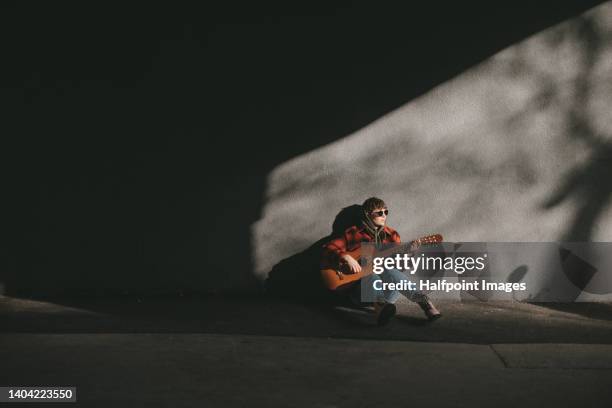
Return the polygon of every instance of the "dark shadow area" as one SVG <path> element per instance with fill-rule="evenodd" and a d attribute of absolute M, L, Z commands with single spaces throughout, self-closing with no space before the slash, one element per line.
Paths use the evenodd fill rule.
<path fill-rule="evenodd" d="M 261 217 L 268 173 L 280 163 L 350 134 L 515 42 L 593 7 L 602 1 L 557 1 L 474 4 L 405 3 L 391 7 L 362 2 L 318 6 L 200 3 L 195 6 L 122 5 L 120 9 L 82 4 L 77 7 L 52 3 L 38 5 L 2 4 L 0 31 L 4 40 L 0 104 L 3 112 L 1 157 L 3 194 L 2 255 L 6 255 L 0 278 L 7 295 L 40 298 L 49 295 L 109 296 L 119 294 L 142 295 L 221 291 L 251 291 L 260 287 L 252 275 L 251 225 Z M 591 183 L 585 187 L 589 197 L 572 228 L 597 214 L 600 208 L 593 200 L 607 198 L 610 190 Z M 316 252 L 312 247 L 299 256 L 281 262 L 277 269 L 301 270 L 303 260 Z M 589 179 L 610 169 L 601 164 L 578 170 L 569 180 Z"/>
<path fill-rule="evenodd" d="M 345 338 L 469 343 L 476 344 L 515 343 L 569 343 L 612 344 L 612 323 L 609 304 L 589 304 L 583 303 L 554 305 L 511 302 L 472 302 L 436 301 L 444 316 L 433 323 L 428 322 L 417 305 L 410 303 L 398 303 L 398 315 L 387 327 L 376 327 L 373 311 L 365 308 L 351 308 L 342 305 L 308 304 L 277 299 L 262 295 L 209 295 L 186 295 L 179 298 L 171 296 L 84 298 L 48 298 L 44 302 L 5 298 L 0 300 L 0 326 L 3 333 L 207 333 L 324 338 Z"/>
<path fill-rule="evenodd" d="M 360 223 L 362 215 L 361 205 L 353 204 L 342 209 L 334 218 L 331 234 L 318 240 L 307 249 L 282 260 L 273 267 L 264 283 L 267 294 L 274 297 L 285 299 L 289 301 L 312 302 L 318 303 L 322 300 L 333 302 L 339 301 L 339 296 L 333 294 L 322 285 L 320 270 L 322 247 L 331 240 L 342 235 L 347 228 Z"/>
<path fill-rule="evenodd" d="M 593 319 L 612 321 L 612 304 L 608 303 L 598 303 L 590 302 L 570 303 L 532 302 L 533 304 L 541 307 L 545 307 L 560 311 L 578 314 Z"/>
<path fill-rule="evenodd" d="M 523 279 L 527 274 L 529 269 L 526 265 L 521 265 L 512 271 L 508 277 L 507 280 L 508 283 L 517 283 L 522 281 Z"/>

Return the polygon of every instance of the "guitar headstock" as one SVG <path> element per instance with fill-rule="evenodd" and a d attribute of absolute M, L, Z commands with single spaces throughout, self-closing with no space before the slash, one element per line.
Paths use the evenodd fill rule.
<path fill-rule="evenodd" d="M 429 245 L 439 243 L 443 241 L 443 238 L 441 234 L 433 234 L 431 235 L 425 236 L 413 241 L 415 243 L 419 246 L 425 245 Z"/>

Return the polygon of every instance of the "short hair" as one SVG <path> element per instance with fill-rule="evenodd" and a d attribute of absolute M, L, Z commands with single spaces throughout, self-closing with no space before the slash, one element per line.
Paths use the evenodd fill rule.
<path fill-rule="evenodd" d="M 365 213 L 369 214 L 369 213 L 378 208 L 385 208 L 387 207 L 385 203 L 382 199 L 375 197 L 370 197 L 363 202 L 362 207 Z"/>

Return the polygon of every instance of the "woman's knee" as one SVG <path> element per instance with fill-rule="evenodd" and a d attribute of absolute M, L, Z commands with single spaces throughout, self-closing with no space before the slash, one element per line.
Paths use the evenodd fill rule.
<path fill-rule="evenodd" d="M 403 273 L 400 271 L 396 269 L 386 269 L 381 276 L 384 281 L 388 281 L 399 282 L 403 280 L 408 280 L 407 276 Z"/>

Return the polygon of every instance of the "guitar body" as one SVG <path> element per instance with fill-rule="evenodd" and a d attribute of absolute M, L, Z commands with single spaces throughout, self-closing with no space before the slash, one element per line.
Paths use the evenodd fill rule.
<path fill-rule="evenodd" d="M 326 288 L 335 291 L 346 289 L 364 277 L 373 273 L 371 268 L 364 268 L 362 264 L 361 272 L 357 273 L 352 273 L 344 264 L 339 268 L 323 268 L 320 270 L 323 282 Z M 440 234 L 434 234 L 412 241 L 405 245 L 409 247 L 414 244 L 420 246 L 430 244 L 434 244 L 442 242 L 443 238 Z M 353 251 L 347 251 L 348 254 L 360 263 L 363 255 L 361 246 Z M 387 256 L 390 254 L 399 252 L 396 247 L 391 250 L 383 251 L 378 253 L 377 256 Z M 373 254 L 365 254 L 369 259 Z M 373 252 L 374 248 L 370 246 L 367 247 Z"/>
<path fill-rule="evenodd" d="M 321 269 L 321 275 L 325 286 L 331 290 L 340 290 L 344 287 L 349 287 L 354 282 L 358 281 L 367 275 L 363 267 L 361 273 L 353 273 L 347 268 L 340 267 L 340 269 L 330 268 Z M 346 252 L 355 259 L 359 261 L 361 258 L 361 248 L 358 248 L 351 252 Z"/>

